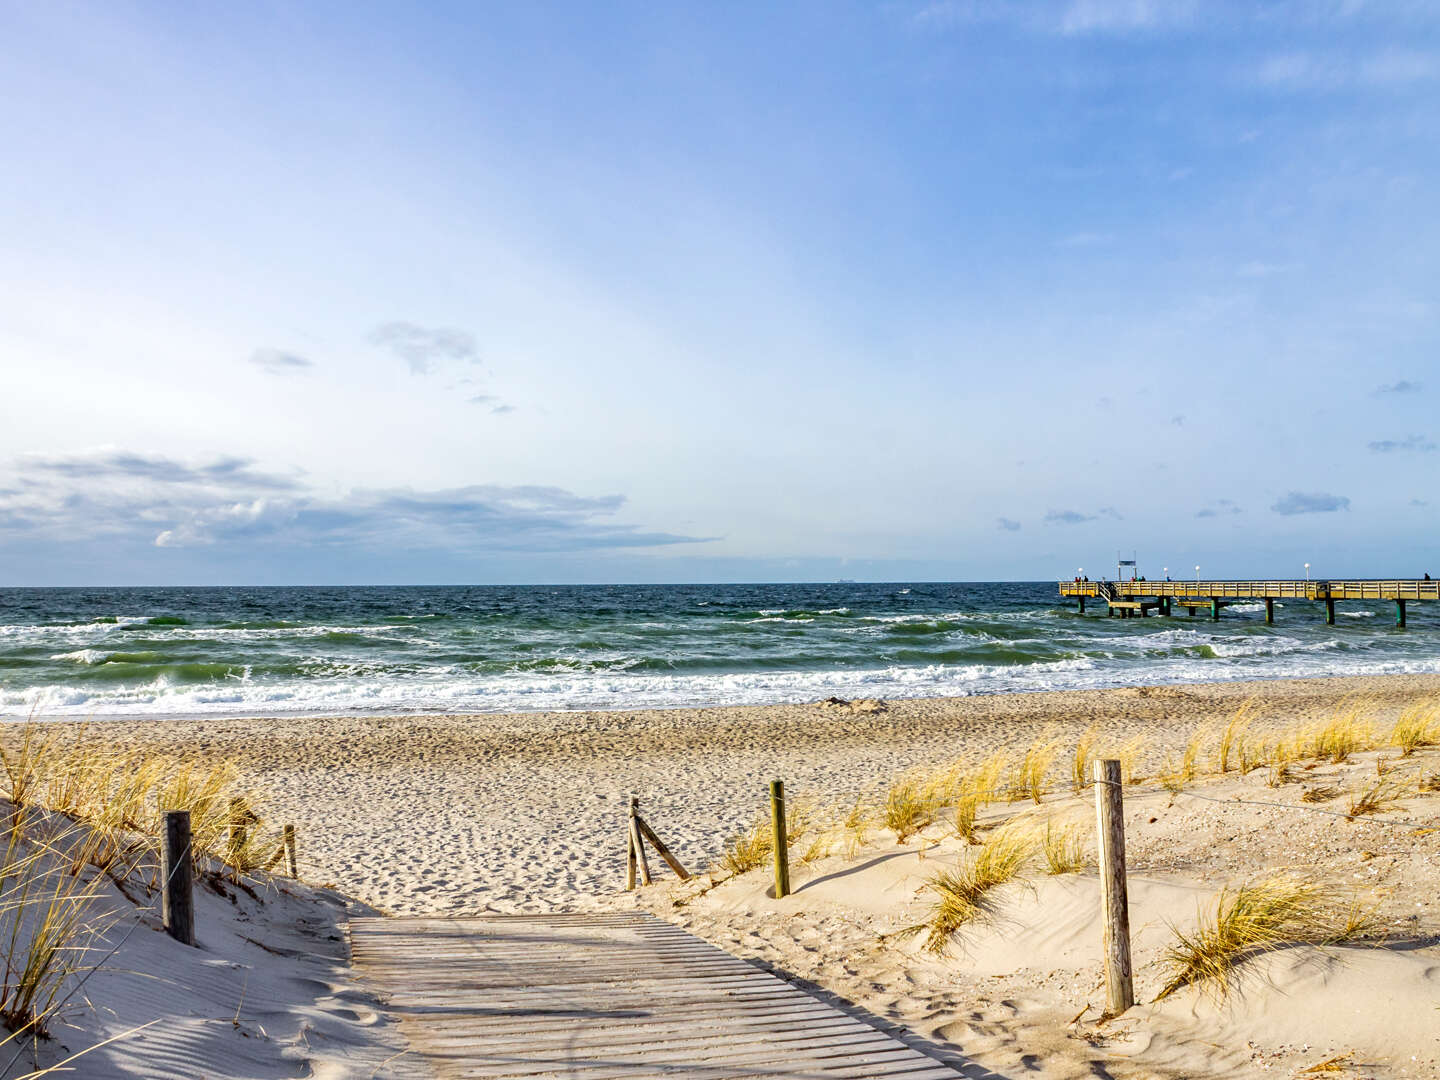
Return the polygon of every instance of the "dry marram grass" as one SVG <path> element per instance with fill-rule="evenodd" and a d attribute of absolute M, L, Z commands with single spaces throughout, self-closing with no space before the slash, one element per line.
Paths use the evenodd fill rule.
<path fill-rule="evenodd" d="M 1222 890 L 1211 913 L 1202 916 L 1197 930 L 1188 934 L 1173 928 L 1174 940 L 1161 958 L 1170 975 L 1156 1000 L 1163 999 L 1187 984 L 1204 984 L 1214 989 L 1221 998 L 1230 991 L 1235 968 L 1246 959 L 1289 944 L 1330 944 L 1353 940 L 1371 930 L 1371 915 L 1355 902 L 1344 903 L 1335 889 L 1293 876 L 1279 875 Z"/>
<path fill-rule="evenodd" d="M 955 868 L 941 871 L 925 883 L 924 888 L 936 896 L 924 922 L 907 929 L 909 933 L 925 933 L 924 949 L 935 953 L 944 952 L 956 931 L 991 911 L 992 898 L 988 895 L 996 887 L 1016 879 L 1037 846 L 1034 826 L 1027 822 L 1011 821 L 997 829 L 969 856 Z"/>

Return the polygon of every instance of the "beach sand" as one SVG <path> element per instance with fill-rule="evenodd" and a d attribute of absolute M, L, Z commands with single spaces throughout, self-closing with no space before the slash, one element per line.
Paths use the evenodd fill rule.
<path fill-rule="evenodd" d="M 1092 723 L 1117 742 L 1144 734 L 1151 766 L 1184 744 L 1195 725 L 1226 717 L 1252 696 L 1261 702 L 1262 721 L 1289 722 L 1325 715 L 1345 696 L 1364 696 L 1384 724 L 1417 696 L 1440 695 L 1440 674 L 1373 678 L 1284 680 L 892 701 L 876 712 L 820 704 L 645 711 L 485 715 L 105 721 L 90 725 L 109 741 L 158 751 L 230 757 L 258 792 L 267 819 L 297 824 L 305 874 L 396 914 L 544 910 L 606 903 L 623 881 L 627 795 L 638 794 L 644 815 L 687 866 L 704 867 L 719 853 L 724 841 L 768 805 L 768 782 L 783 777 L 792 797 L 845 798 L 887 783 L 905 769 L 1027 744 L 1052 728 L 1068 746 Z"/>
<path fill-rule="evenodd" d="M 392 913 L 446 913 L 644 907 L 732 950 L 921 1034 L 938 1054 L 963 1054 L 1006 1076 L 1228 1076 L 1261 1067 L 1296 1068 L 1348 1051 L 1373 1076 L 1440 1075 L 1440 901 L 1440 834 L 1234 803 L 1235 797 L 1299 805 L 1302 782 L 1267 788 L 1263 771 L 1194 786 L 1218 804 L 1150 789 L 1126 800 L 1141 1002 L 1155 997 L 1168 922 L 1188 926 L 1221 887 L 1277 867 L 1296 867 L 1363 888 L 1390 932 L 1407 935 L 1407 950 L 1290 950 L 1250 966 L 1260 977 L 1223 1006 L 1192 989 L 1099 1027 L 1098 885 L 1093 872 L 1046 879 L 1004 893 L 1004 919 L 968 934 L 949 958 L 935 959 L 884 936 L 924 911 L 920 887 L 934 869 L 962 858 L 964 843 L 940 828 L 904 846 L 881 834 L 863 851 L 796 868 L 796 896 L 775 901 L 763 870 L 718 885 L 707 879 L 683 887 L 667 874 L 637 894 L 622 893 L 627 796 L 636 793 L 646 818 L 689 868 L 711 866 L 725 840 L 766 808 L 768 780 L 783 777 L 791 797 L 838 803 L 887 784 L 901 771 L 1023 746 L 1049 732 L 1064 744 L 1059 771 L 1080 733 L 1094 725 L 1111 744 L 1144 737 L 1143 773 L 1179 751 L 1198 725 L 1226 720 L 1247 699 L 1259 703 L 1258 729 L 1325 717 L 1346 699 L 1362 698 L 1376 727 L 1385 731 L 1406 705 L 1440 695 L 1440 675 L 1264 681 L 888 702 L 601 713 L 110 721 L 90 724 L 90 733 L 130 747 L 231 758 L 254 789 L 266 819 L 299 827 L 302 875 Z M 1297 778 L 1347 789 L 1375 777 L 1374 753 Z M 1060 775 L 1043 811 L 1092 828 L 1093 802 L 1069 793 Z M 1434 822 L 1440 795 L 1416 796 L 1381 816 Z M 1424 751 L 1404 763 L 1410 771 L 1440 768 L 1440 752 Z"/>

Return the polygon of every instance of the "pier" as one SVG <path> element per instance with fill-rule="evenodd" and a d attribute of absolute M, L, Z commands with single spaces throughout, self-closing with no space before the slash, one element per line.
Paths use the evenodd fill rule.
<path fill-rule="evenodd" d="M 1440 600 L 1440 581 L 1395 579 L 1150 581 L 1138 580 L 1124 581 L 1060 581 L 1060 597 L 1077 599 L 1080 613 L 1084 614 L 1087 597 L 1106 602 L 1108 616 L 1142 617 L 1152 611 L 1164 616 L 1172 615 L 1175 606 L 1184 607 L 1192 618 L 1199 609 L 1208 612 L 1212 620 L 1218 620 L 1223 607 L 1238 600 L 1263 600 L 1266 624 L 1273 624 L 1276 599 L 1300 599 L 1325 604 L 1326 624 L 1335 624 L 1335 603 L 1349 600 L 1393 602 L 1396 627 L 1406 627 L 1408 602 Z"/>

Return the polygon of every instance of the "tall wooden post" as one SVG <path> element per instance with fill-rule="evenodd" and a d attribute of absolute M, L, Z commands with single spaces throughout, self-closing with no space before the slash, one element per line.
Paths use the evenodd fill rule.
<path fill-rule="evenodd" d="M 1335 621 L 1335 599 L 1327 597 L 1325 601 L 1326 609 L 1326 621 L 1327 625 L 1334 625 Z"/>
<path fill-rule="evenodd" d="M 1079 614 L 1083 615 L 1085 612 L 1085 596 L 1081 594 L 1078 598 L 1078 608 Z"/>
<path fill-rule="evenodd" d="M 287 823 L 283 828 L 283 844 L 287 876 L 293 879 L 298 879 L 298 866 L 296 836 L 295 826 Z"/>
<path fill-rule="evenodd" d="M 1220 617 L 1220 603 L 1218 599 L 1212 597 L 1210 603 L 1212 621 L 1218 621 Z"/>
<path fill-rule="evenodd" d="M 1264 601 L 1265 605 L 1265 621 L 1268 626 L 1274 623 L 1274 598 L 1267 597 Z"/>
<path fill-rule="evenodd" d="M 191 841 L 191 820 L 189 811 L 178 810 L 164 812 L 162 839 L 162 922 L 165 930 L 171 937 L 185 945 L 195 946 L 193 902 L 193 867 Z"/>
<path fill-rule="evenodd" d="M 1102 897 L 1103 947 L 1107 997 L 1107 1015 L 1113 1016 L 1121 1014 L 1134 1004 L 1124 843 L 1122 768 L 1119 760 L 1108 759 L 1094 762 L 1094 778 L 1096 791 L 1098 848 Z"/>
<path fill-rule="evenodd" d="M 775 895 L 777 899 L 789 895 L 790 889 L 788 858 L 788 846 L 786 832 L 786 817 L 783 780 L 772 780 L 770 787 L 771 797 L 774 862 Z"/>
<path fill-rule="evenodd" d="M 1397 598 L 1395 602 L 1396 608 L 1396 626 L 1402 628 L 1406 628 L 1406 600 Z"/>

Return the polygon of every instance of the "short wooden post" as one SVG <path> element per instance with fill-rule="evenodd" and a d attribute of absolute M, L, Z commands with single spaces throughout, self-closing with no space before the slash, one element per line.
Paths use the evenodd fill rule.
<path fill-rule="evenodd" d="M 789 895 L 790 889 L 786 827 L 786 817 L 783 780 L 772 780 L 770 787 L 771 799 L 774 860 L 775 895 L 777 899 Z"/>
<path fill-rule="evenodd" d="M 193 869 L 191 839 L 191 820 L 189 811 L 178 810 L 164 812 L 162 839 L 162 922 L 165 930 L 171 937 L 185 945 L 195 946 L 193 901 Z"/>
<path fill-rule="evenodd" d="M 639 828 L 638 807 L 638 798 L 632 797 L 630 802 L 629 821 L 629 828 L 632 850 L 639 867 L 641 882 L 647 886 L 652 885 L 652 879 Z"/>
<path fill-rule="evenodd" d="M 283 845 L 285 856 L 286 874 L 293 879 L 298 879 L 298 868 L 296 834 L 295 826 L 287 823 L 283 828 Z"/>
<path fill-rule="evenodd" d="M 635 832 L 627 824 L 626 832 L 627 844 L 626 873 L 626 883 L 625 888 L 627 892 L 635 890 L 637 874 L 636 839 Z"/>
<path fill-rule="evenodd" d="M 1107 997 L 1107 1016 L 1118 1016 L 1134 1004 L 1124 843 L 1122 768 L 1119 760 L 1107 759 L 1094 762 L 1094 779 L 1096 790 L 1098 849 L 1102 895 L 1103 947 Z"/>

